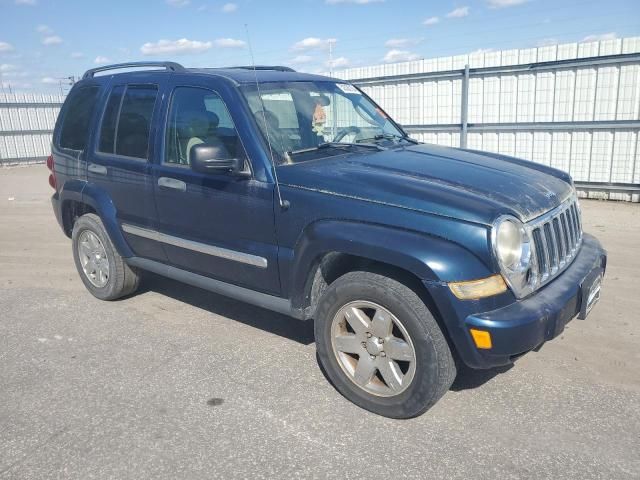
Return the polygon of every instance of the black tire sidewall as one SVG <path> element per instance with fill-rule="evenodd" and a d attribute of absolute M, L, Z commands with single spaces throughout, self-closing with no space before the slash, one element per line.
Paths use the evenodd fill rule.
<path fill-rule="evenodd" d="M 374 274 L 363 274 L 358 280 L 366 280 L 366 284 L 356 280 L 357 276 L 350 279 L 348 274 L 334 282 L 325 292 L 318 305 L 316 313 L 315 331 L 318 356 L 327 375 L 338 391 L 351 401 L 363 408 L 381 415 L 394 418 L 411 418 L 422 413 L 435 403 L 443 392 L 441 365 L 443 355 L 450 352 L 440 352 L 432 336 L 443 335 L 428 309 L 415 293 L 400 283 Z M 339 309 L 346 304 L 357 300 L 371 301 L 385 307 L 401 321 L 411 338 L 416 354 L 416 370 L 411 385 L 404 391 L 394 397 L 383 397 L 370 394 L 358 387 L 346 376 L 334 355 L 331 343 L 331 326 L 333 318 Z M 447 344 L 443 337 L 438 340 L 440 345 Z"/>
<path fill-rule="evenodd" d="M 115 298 L 117 286 L 117 261 L 115 252 L 112 244 L 98 216 L 87 214 L 79 218 L 74 225 L 72 235 L 73 255 L 75 264 L 81 279 L 86 288 L 96 297 L 103 300 Z M 96 287 L 87 277 L 83 270 L 80 260 L 78 250 L 78 241 L 80 234 L 85 231 L 90 231 L 99 237 L 105 250 L 109 264 L 109 277 L 107 283 L 104 287 Z"/>

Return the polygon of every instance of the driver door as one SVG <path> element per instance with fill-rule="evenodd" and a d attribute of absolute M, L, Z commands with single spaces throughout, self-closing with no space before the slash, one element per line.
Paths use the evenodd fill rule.
<path fill-rule="evenodd" d="M 158 223 L 158 239 L 162 244 L 170 263 L 178 268 L 267 293 L 276 294 L 280 293 L 273 208 L 274 196 L 273 184 L 259 181 L 251 177 L 241 177 L 223 173 L 200 173 L 190 169 L 189 152 L 193 146 L 202 143 L 220 145 L 233 157 L 243 159 L 248 170 L 250 164 L 223 97 L 211 88 L 215 83 L 209 78 L 204 85 L 183 86 L 175 85 L 169 99 L 163 153 L 154 169 L 154 185 Z"/>

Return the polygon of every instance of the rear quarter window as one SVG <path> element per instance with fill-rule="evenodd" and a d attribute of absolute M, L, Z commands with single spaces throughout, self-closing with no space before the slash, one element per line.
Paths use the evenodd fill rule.
<path fill-rule="evenodd" d="M 152 117 L 155 105 L 158 89 L 156 85 L 129 85 L 125 86 L 117 86 L 112 90 L 106 105 L 101 127 L 98 148 L 100 152 L 141 159 L 147 159 Z"/>
<path fill-rule="evenodd" d="M 99 86 L 87 86 L 74 89 L 70 94 L 66 102 L 66 108 L 64 108 L 62 121 L 60 129 L 59 146 L 65 149 L 78 150 L 84 150 L 86 147 L 87 139 L 91 122 L 96 106 L 99 90 Z"/>

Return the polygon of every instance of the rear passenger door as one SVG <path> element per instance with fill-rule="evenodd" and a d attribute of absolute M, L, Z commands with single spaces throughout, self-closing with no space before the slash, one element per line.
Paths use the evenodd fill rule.
<path fill-rule="evenodd" d="M 156 166 L 155 185 L 159 235 L 170 263 L 180 268 L 231 283 L 274 294 L 280 291 L 274 221 L 273 201 L 274 189 L 272 184 L 256 180 L 251 175 L 242 177 L 218 173 L 200 173 L 190 169 L 189 150 L 199 143 L 218 145 L 225 154 L 245 161 L 245 170 L 250 173 L 250 163 L 227 104 L 233 101 L 225 99 L 222 84 L 218 89 L 216 79 L 208 78 L 199 86 L 192 81 L 190 86 L 176 85 L 170 96 L 167 115 L 163 154 Z"/>
<path fill-rule="evenodd" d="M 154 125 L 160 113 L 159 91 L 160 85 L 155 83 L 125 84 L 117 83 L 111 86 L 103 111 L 93 150 L 88 160 L 87 173 L 88 181 L 107 195 L 107 199 L 113 202 L 117 219 L 123 228 L 125 237 L 136 256 L 166 261 L 165 253 L 157 243 L 136 235 L 132 235 L 127 232 L 127 225 L 150 229 L 154 227 L 155 211 L 151 162 L 156 154 L 153 147 Z"/>

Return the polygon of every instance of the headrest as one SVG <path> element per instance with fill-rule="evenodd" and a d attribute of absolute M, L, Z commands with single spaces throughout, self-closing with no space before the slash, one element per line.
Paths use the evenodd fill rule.
<path fill-rule="evenodd" d="M 207 136 L 209 131 L 210 120 L 206 112 L 190 112 L 188 122 L 189 135 L 193 137 L 198 137 L 203 138 Z"/>

